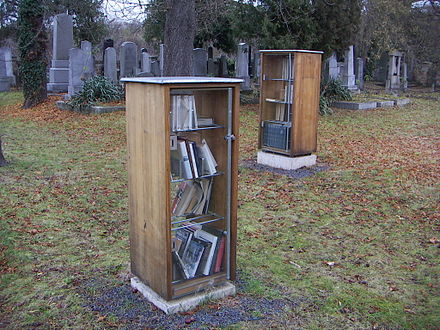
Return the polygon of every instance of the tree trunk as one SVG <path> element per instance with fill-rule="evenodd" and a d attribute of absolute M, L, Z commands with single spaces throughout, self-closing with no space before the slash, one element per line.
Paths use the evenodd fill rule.
<path fill-rule="evenodd" d="M 189 76 L 193 75 L 193 61 L 192 54 L 195 32 L 195 0 L 166 0 L 166 16 L 164 36 L 164 76 Z"/>
<path fill-rule="evenodd" d="M 20 55 L 20 64 L 19 68 L 23 89 L 24 101 L 23 108 L 29 108 L 34 106 L 47 99 L 47 80 L 46 76 L 47 60 L 46 56 L 47 52 L 47 35 L 44 24 L 44 4 L 42 0 L 21 0 L 19 6 L 18 31 L 18 43 Z"/>
<path fill-rule="evenodd" d="M 6 166 L 8 164 L 5 158 L 4 157 L 2 149 L 2 145 L 1 145 L 2 143 L 1 138 L 0 136 L 0 167 L 2 166 Z"/>

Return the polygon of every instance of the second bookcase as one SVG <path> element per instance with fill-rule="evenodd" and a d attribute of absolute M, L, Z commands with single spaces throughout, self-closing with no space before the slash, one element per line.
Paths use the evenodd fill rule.
<path fill-rule="evenodd" d="M 130 239 L 131 270 L 138 278 L 166 300 L 171 300 L 235 279 L 237 184 L 239 87 L 241 80 L 234 79 L 183 77 L 165 77 L 161 78 L 125 78 L 128 152 Z"/>

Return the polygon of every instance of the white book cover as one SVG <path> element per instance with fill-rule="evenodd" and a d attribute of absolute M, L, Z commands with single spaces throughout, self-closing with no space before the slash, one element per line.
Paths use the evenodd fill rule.
<path fill-rule="evenodd" d="M 185 141 L 179 140 L 177 143 L 179 152 L 181 157 L 182 167 L 182 177 L 185 179 L 191 179 L 193 178 L 191 168 L 189 157 L 186 147 L 186 143 Z"/>
<path fill-rule="evenodd" d="M 212 243 L 205 266 L 203 273 L 205 275 L 209 275 L 212 263 L 216 245 L 217 245 L 218 237 L 203 230 L 197 230 L 194 234 L 195 237 Z"/>

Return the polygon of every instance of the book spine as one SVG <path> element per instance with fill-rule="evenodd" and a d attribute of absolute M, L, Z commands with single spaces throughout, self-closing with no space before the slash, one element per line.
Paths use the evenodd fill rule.
<path fill-rule="evenodd" d="M 215 263 L 214 272 L 215 273 L 219 272 L 221 269 L 223 258 L 224 252 L 225 250 L 226 240 L 225 236 L 222 236 L 218 253 L 217 258 Z"/>

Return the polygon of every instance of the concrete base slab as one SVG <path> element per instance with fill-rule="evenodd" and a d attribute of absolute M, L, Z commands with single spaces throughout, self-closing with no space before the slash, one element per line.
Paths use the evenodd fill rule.
<path fill-rule="evenodd" d="M 389 100 L 391 101 L 378 101 L 377 103 L 377 107 L 393 107 L 395 104 L 394 100 Z"/>
<path fill-rule="evenodd" d="M 394 100 L 394 104 L 397 106 L 402 106 L 410 103 L 410 99 L 406 99 L 408 98 L 404 99 L 398 99 Z"/>
<path fill-rule="evenodd" d="M 335 107 L 344 109 L 357 110 L 364 110 L 373 109 L 377 107 L 377 103 L 376 101 L 368 102 L 353 102 L 337 101 L 332 103 L 332 106 Z"/>
<path fill-rule="evenodd" d="M 0 77 L 0 92 L 6 92 L 10 90 L 10 85 L 11 85 L 9 77 Z"/>
<path fill-rule="evenodd" d="M 312 166 L 316 164 L 316 159 L 317 159 L 316 155 L 311 155 L 295 157 L 290 157 L 276 154 L 262 151 L 259 151 L 257 155 L 257 163 L 259 164 L 266 165 L 271 167 L 278 168 L 286 170 L 293 170 L 298 169 L 304 167 Z"/>
<path fill-rule="evenodd" d="M 52 83 L 64 83 L 68 84 L 69 82 L 69 68 L 51 68 L 49 71 L 49 82 Z"/>
<path fill-rule="evenodd" d="M 79 109 L 75 108 L 67 102 L 63 101 L 56 101 L 56 106 L 61 110 L 65 110 L 79 112 L 89 114 L 101 114 L 113 112 L 118 111 L 125 111 L 125 106 L 121 105 L 111 106 L 90 106 Z M 65 100 L 66 100 L 70 99 L 70 95 L 65 95 Z"/>
<path fill-rule="evenodd" d="M 210 299 L 219 299 L 236 294 L 236 286 L 229 282 L 227 282 L 221 285 L 202 292 L 193 294 L 182 298 L 167 301 L 161 297 L 149 287 L 140 281 L 136 276 L 131 279 L 131 286 L 141 292 L 145 298 L 167 314 L 171 314 L 190 310 L 202 303 Z"/>

